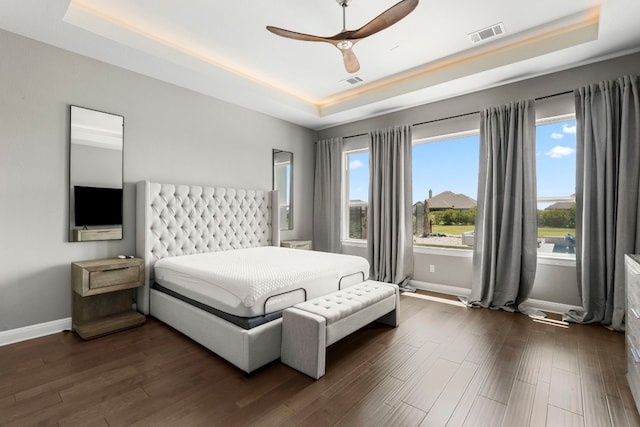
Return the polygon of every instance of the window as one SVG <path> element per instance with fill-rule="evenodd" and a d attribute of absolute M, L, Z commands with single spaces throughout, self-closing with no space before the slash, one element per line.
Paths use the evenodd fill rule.
<path fill-rule="evenodd" d="M 435 246 L 468 249 L 473 248 L 478 178 L 479 148 L 479 134 L 475 131 L 422 140 L 413 145 L 412 163 L 413 177 L 413 224 L 414 246 Z"/>
<path fill-rule="evenodd" d="M 367 240 L 367 215 L 368 201 L 369 179 L 369 153 L 365 150 L 345 152 L 346 168 L 346 187 L 348 192 L 346 196 L 347 201 L 346 205 L 348 221 L 344 221 L 347 227 L 344 234 L 348 239 Z"/>
<path fill-rule="evenodd" d="M 576 126 L 575 115 L 539 120 L 536 127 L 536 164 L 538 207 L 537 215 L 538 221 L 538 255 L 565 257 L 575 257 L 575 200 L 576 152 Z"/>
<path fill-rule="evenodd" d="M 479 132 L 473 131 L 422 139 L 414 142 L 412 162 L 413 210 L 413 232 L 414 246 L 440 247 L 469 250 L 473 248 L 477 197 L 479 159 Z M 575 216 L 576 128 L 575 115 L 566 115 L 538 121 L 536 125 L 536 167 L 538 204 L 537 219 L 538 254 L 547 257 L 575 258 Z M 342 235 L 351 240 L 367 240 L 367 220 L 369 173 L 369 152 L 365 149 L 345 152 L 345 186 L 346 192 L 344 205 L 345 229 Z"/>

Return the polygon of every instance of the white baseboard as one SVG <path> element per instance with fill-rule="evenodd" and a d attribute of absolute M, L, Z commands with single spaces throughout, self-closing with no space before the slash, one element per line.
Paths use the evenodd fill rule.
<path fill-rule="evenodd" d="M 48 322 L 28 326 L 5 331 L 0 331 L 0 346 L 3 346 L 31 339 L 53 334 L 67 330 L 71 330 L 72 326 L 72 318 L 65 318 Z"/>
<path fill-rule="evenodd" d="M 529 299 L 524 302 L 524 306 L 530 307 L 544 311 L 559 314 L 563 314 L 571 310 L 583 310 L 582 306 L 577 306 L 566 304 L 554 302 L 535 299 Z"/>
<path fill-rule="evenodd" d="M 65 318 L 6 331 L 0 331 L 0 347 L 11 344 L 56 333 L 72 329 L 72 318 Z M 471 289 L 454 286 L 437 284 L 426 282 L 411 280 L 409 284 L 418 289 L 450 295 L 459 296 L 469 296 Z M 529 299 L 524 305 L 548 312 L 563 314 L 570 310 L 582 310 L 582 307 L 548 301 L 533 299 Z"/>
<path fill-rule="evenodd" d="M 447 285 L 443 285 L 426 282 L 411 280 L 409 284 L 413 286 L 417 289 L 457 296 L 469 296 L 472 289 Z M 551 313 L 563 314 L 571 310 L 582 310 L 583 307 L 566 304 L 536 299 L 528 299 L 523 305 Z"/>

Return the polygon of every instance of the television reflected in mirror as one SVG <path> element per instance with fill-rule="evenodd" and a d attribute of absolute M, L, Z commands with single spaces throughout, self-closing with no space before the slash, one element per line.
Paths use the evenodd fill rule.
<path fill-rule="evenodd" d="M 293 153 L 286 151 L 275 149 L 273 151 L 273 189 L 278 191 L 280 230 L 293 230 L 293 184 L 292 180 L 293 174 Z"/>
<path fill-rule="evenodd" d="M 124 120 L 122 116 L 75 106 L 70 106 L 70 118 L 69 205 L 69 241 L 117 240 L 123 238 L 123 138 Z"/>

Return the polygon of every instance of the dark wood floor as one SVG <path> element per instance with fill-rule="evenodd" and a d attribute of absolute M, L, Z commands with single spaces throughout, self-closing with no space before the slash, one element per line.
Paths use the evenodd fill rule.
<path fill-rule="evenodd" d="M 125 425 L 178 426 L 300 426 L 475 426 L 640 426 L 640 420 L 625 379 L 624 335 L 598 326 L 573 325 L 567 329 L 536 323 L 523 315 L 483 309 L 470 309 L 402 296 L 402 324 L 397 329 L 371 325 L 328 348 L 327 375 L 317 382 L 277 362 L 247 378 L 242 372 L 170 328 L 152 318 L 142 327 L 83 343 L 74 333 L 62 333 L 0 348 L 0 425 L 121 426 Z"/>

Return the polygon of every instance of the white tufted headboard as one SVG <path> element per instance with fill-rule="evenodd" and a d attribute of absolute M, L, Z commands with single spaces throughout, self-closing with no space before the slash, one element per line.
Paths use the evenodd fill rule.
<path fill-rule="evenodd" d="M 149 314 L 149 287 L 153 280 L 153 265 L 156 260 L 166 257 L 270 245 L 279 246 L 279 226 L 277 206 L 277 192 L 273 191 L 223 188 L 152 183 L 147 180 L 137 183 L 136 244 L 136 255 L 145 260 L 145 285 L 138 290 L 137 306 L 145 314 Z"/>

